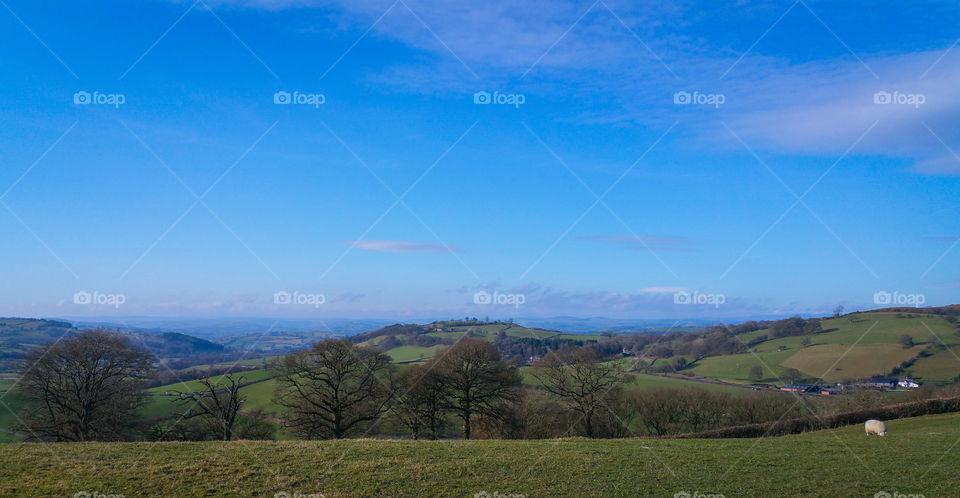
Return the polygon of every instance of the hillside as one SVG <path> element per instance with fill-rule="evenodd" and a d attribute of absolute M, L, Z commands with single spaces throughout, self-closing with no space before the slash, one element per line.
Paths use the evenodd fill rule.
<path fill-rule="evenodd" d="M 523 357 L 542 353 L 546 351 L 545 345 L 556 348 L 566 345 L 576 346 L 601 341 L 603 336 L 592 334 L 575 334 L 537 328 L 529 328 L 510 322 L 491 322 L 474 320 L 463 320 L 439 321 L 426 324 L 396 324 L 350 337 L 351 341 L 362 344 L 375 346 L 388 354 L 396 362 L 415 362 L 429 359 L 438 351 L 464 337 L 479 338 L 493 341 L 500 340 L 505 343 L 501 348 L 506 357 L 514 354 L 516 363 L 523 363 Z M 516 352 L 507 351 L 512 347 Z M 521 350 L 528 354 L 520 354 Z"/>
<path fill-rule="evenodd" d="M 960 447 L 944 444 L 960 438 L 960 415 L 939 415 L 889 421 L 887 437 L 866 436 L 860 426 L 774 438 L 723 440 L 663 440 L 653 439 L 597 440 L 575 439 L 527 441 L 476 440 L 472 441 L 420 441 L 364 440 L 204 443 L 105 443 L 22 445 L 16 451 L 0 452 L 0 493 L 37 496 L 72 495 L 81 491 L 128 495 L 172 495 L 187 488 L 198 494 L 235 494 L 245 496 L 286 496 L 318 494 L 325 496 L 488 496 L 516 494 L 531 496 L 676 496 L 717 493 L 727 496 L 875 496 L 877 492 L 920 493 L 926 496 L 954 496 L 960 485 L 954 466 Z"/>
<path fill-rule="evenodd" d="M 911 376 L 923 382 L 942 384 L 951 383 L 960 375 L 960 338 L 956 324 L 949 315 L 927 313 L 923 310 L 914 309 L 911 313 L 888 311 L 876 311 L 850 314 L 839 318 L 820 319 L 822 332 L 815 334 L 763 339 L 771 334 L 769 328 L 737 335 L 743 344 L 755 344 L 748 352 L 703 358 L 693 363 L 688 370 L 702 376 L 742 383 L 756 382 L 777 383 L 787 374 L 787 369 L 794 368 L 810 379 L 820 378 L 829 382 L 883 375 Z M 757 366 L 763 370 L 762 379 L 750 379 L 750 370 Z M 900 343 L 902 335 L 909 335 L 913 344 L 906 346 Z"/>
<path fill-rule="evenodd" d="M 885 311 L 853 314 L 820 320 L 820 333 L 769 339 L 770 329 L 764 328 L 739 334 L 733 340 L 739 344 L 752 344 L 747 352 L 690 359 L 686 367 L 672 374 L 654 374 L 648 370 L 633 371 L 631 386 L 643 389 L 658 387 L 677 388 L 692 387 L 735 394 L 749 392 L 744 388 L 758 381 L 751 377 L 751 368 L 760 366 L 765 374 L 759 382 L 780 385 L 791 367 L 810 379 L 822 378 L 828 382 L 888 373 L 897 368 L 898 376 L 911 376 L 926 384 L 948 384 L 960 374 L 960 360 L 953 354 L 960 351 L 960 339 L 949 315 Z M 619 355 L 621 341 L 632 340 L 629 336 L 608 336 L 564 333 L 542 329 L 531 329 L 507 322 L 449 321 L 418 325 L 393 325 L 355 336 L 351 340 L 380 348 L 400 367 L 425 361 L 466 335 L 493 341 L 508 360 L 519 366 L 524 383 L 530 386 L 538 385 L 529 368 L 529 358 L 566 345 L 598 344 L 609 354 Z M 240 390 L 248 399 L 246 410 L 263 410 L 268 417 L 283 419 L 282 409 L 273 403 L 275 384 L 264 367 L 266 358 L 247 358 L 238 363 L 250 369 L 243 374 L 249 383 Z M 154 350 L 176 355 L 206 352 L 215 356 L 225 347 L 186 335 L 169 333 L 160 335 L 137 335 Z M 143 419 L 151 421 L 174 417 L 178 412 L 174 399 L 160 394 L 197 388 L 197 382 L 189 381 L 185 384 L 174 383 L 150 388 L 138 413 Z M 55 331 L 71 333 L 72 329 L 57 328 L 54 321 L 9 321 L 8 330 L 22 330 L 18 334 L 8 333 L 6 339 L 40 338 Z M 3 393 L 16 379 L 10 374 L 0 377 L 0 397 L 15 411 L 19 409 L 16 393 Z M 180 378 L 193 379 L 205 369 L 194 365 L 173 375 L 161 368 L 157 375 L 173 382 Z M 16 426 L 16 419 L 0 406 L 0 428 L 8 430 Z M 668 336 L 640 336 L 646 343 L 645 350 L 654 349 Z M 687 341 L 696 337 L 696 333 L 679 333 L 676 340 Z M 217 360 L 213 366 L 223 369 L 232 366 L 234 362 Z M 914 344 L 906 347 L 899 342 L 906 333 Z M 705 377 L 700 380 L 685 378 L 689 374 Z M 0 434 L 0 440 L 14 439 L 8 435 Z"/>
<path fill-rule="evenodd" d="M 13 318 L 0 318 L 0 372 L 6 372 L 14 370 L 20 358 L 32 347 L 56 340 L 66 334 L 76 332 L 71 324 L 66 322 L 35 319 Z"/>
<path fill-rule="evenodd" d="M 21 358 L 32 348 L 53 342 L 65 336 L 77 333 L 79 329 L 67 322 L 41 319 L 9 318 L 0 318 L 0 372 L 13 372 L 18 369 Z M 223 345 L 176 332 L 148 333 L 137 331 L 120 331 L 128 336 L 133 345 L 148 350 L 162 360 L 182 359 L 192 357 L 205 362 L 211 359 L 224 356 L 227 350 Z"/>

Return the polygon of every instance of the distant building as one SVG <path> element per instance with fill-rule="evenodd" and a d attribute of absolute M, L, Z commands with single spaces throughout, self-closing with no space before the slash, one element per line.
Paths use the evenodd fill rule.
<path fill-rule="evenodd" d="M 897 384 L 899 387 L 908 388 L 919 388 L 920 384 L 909 378 L 905 378 L 899 380 Z"/>
<path fill-rule="evenodd" d="M 857 387 L 863 388 L 874 389 L 880 389 L 884 390 L 888 389 L 892 389 L 896 387 L 898 383 L 895 379 L 881 378 L 873 378 L 858 384 L 857 383 Z"/>
<path fill-rule="evenodd" d="M 820 385 L 800 384 L 793 384 L 789 385 L 786 385 L 779 388 L 780 391 L 828 395 L 834 393 L 834 389 L 830 387 Z"/>

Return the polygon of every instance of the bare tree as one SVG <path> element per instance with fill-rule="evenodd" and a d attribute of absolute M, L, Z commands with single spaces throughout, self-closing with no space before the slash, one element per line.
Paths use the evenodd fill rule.
<path fill-rule="evenodd" d="M 245 401 L 245 397 L 239 393 L 243 383 L 244 376 L 234 377 L 234 374 L 226 374 L 221 376 L 220 382 L 214 383 L 209 376 L 198 380 L 204 387 L 203 391 L 195 392 L 178 392 L 178 402 L 191 408 L 182 416 L 186 419 L 202 416 L 210 417 L 216 429 L 217 436 L 220 440 L 227 441 L 231 440 L 234 435 L 233 429 L 240 411 Z"/>
<path fill-rule="evenodd" d="M 435 367 L 440 378 L 449 391 L 450 398 L 447 408 L 459 417 L 463 424 L 463 439 L 469 439 L 471 435 L 471 417 L 476 414 L 496 420 L 502 419 L 505 412 L 505 403 L 516 400 L 521 379 L 517 369 L 504 363 L 494 345 L 483 339 L 464 339 L 442 354 Z"/>
<path fill-rule="evenodd" d="M 754 382 L 758 382 L 762 380 L 764 375 L 764 369 L 759 365 L 755 365 L 750 368 L 748 372 L 748 378 Z"/>
<path fill-rule="evenodd" d="M 35 349 L 26 356 L 18 388 L 26 405 L 22 417 L 24 428 L 33 438 L 45 441 L 77 441 L 122 440 L 127 438 L 134 410 L 141 399 L 138 395 L 140 387 L 151 370 L 153 356 L 132 346 L 122 335 L 101 330 L 84 331 L 55 343 Z"/>
<path fill-rule="evenodd" d="M 569 408 L 582 415 L 585 425 L 586 437 L 594 437 L 593 422 L 595 414 L 604 407 L 613 390 L 621 384 L 626 376 L 622 363 L 614 361 L 604 363 L 594 349 L 588 348 L 551 352 L 536 366 L 534 375 L 541 382 L 544 389 L 557 398 Z"/>
<path fill-rule="evenodd" d="M 843 305 L 839 305 L 833 309 L 833 317 L 835 318 L 839 318 L 844 313 L 845 309 Z"/>
<path fill-rule="evenodd" d="M 351 343 L 341 339 L 328 339 L 314 345 L 311 349 L 292 353 L 286 356 L 274 365 L 277 381 L 276 402 L 286 408 L 288 421 L 299 432 L 309 438 L 343 438 L 382 415 L 388 409 L 392 394 L 392 373 L 389 357 L 376 349 Z"/>
<path fill-rule="evenodd" d="M 445 423 L 444 407 L 450 404 L 448 391 L 441 378 L 436 372 L 423 365 L 416 365 L 410 367 L 398 375 L 398 392 L 399 398 L 393 409 L 397 420 L 404 426 L 411 430 L 412 435 L 415 440 L 419 438 L 421 431 L 425 431 L 431 439 L 437 439 Z"/>

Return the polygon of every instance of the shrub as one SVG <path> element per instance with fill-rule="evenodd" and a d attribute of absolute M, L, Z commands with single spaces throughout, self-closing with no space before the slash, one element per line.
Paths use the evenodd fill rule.
<path fill-rule="evenodd" d="M 952 398 L 937 398 L 841 413 L 820 417 L 813 416 L 770 422 L 721 428 L 715 430 L 677 436 L 681 438 L 746 438 L 787 435 L 816 430 L 829 429 L 859 424 L 871 419 L 888 420 L 944 413 L 960 412 L 960 397 Z"/>

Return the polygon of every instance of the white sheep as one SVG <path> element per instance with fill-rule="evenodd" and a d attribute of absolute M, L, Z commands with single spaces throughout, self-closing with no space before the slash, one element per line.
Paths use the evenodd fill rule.
<path fill-rule="evenodd" d="M 886 427 L 884 422 L 877 420 L 872 419 L 865 422 L 865 430 L 867 435 L 874 435 L 885 436 L 886 432 Z"/>

